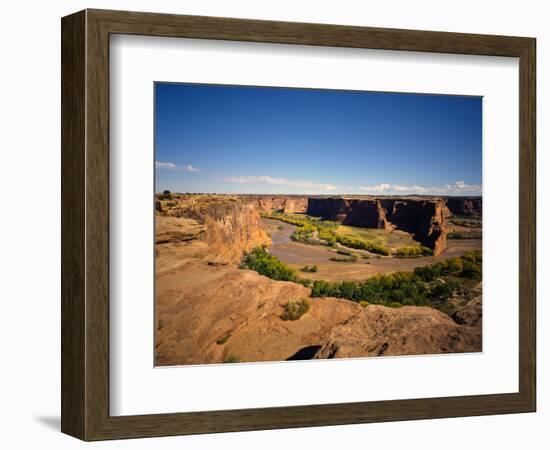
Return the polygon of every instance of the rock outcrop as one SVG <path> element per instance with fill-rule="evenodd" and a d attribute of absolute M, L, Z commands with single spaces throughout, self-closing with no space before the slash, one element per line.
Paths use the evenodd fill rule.
<path fill-rule="evenodd" d="M 235 262 L 241 260 L 243 252 L 251 251 L 254 247 L 270 244 L 270 240 L 261 225 L 260 216 L 256 208 L 239 198 L 233 197 L 219 197 L 215 196 L 195 198 L 191 196 L 183 196 L 172 201 L 173 206 L 165 211 L 165 215 L 157 213 L 156 218 L 157 234 L 157 244 L 190 240 L 195 239 L 205 242 L 208 254 L 220 261 Z"/>
<path fill-rule="evenodd" d="M 206 226 L 193 219 L 180 218 L 156 215 L 156 221 L 155 240 L 156 244 L 161 244 L 186 242 L 201 238 L 207 230 Z"/>
<path fill-rule="evenodd" d="M 482 298 L 480 292 L 479 296 L 474 299 L 464 306 L 453 313 L 451 317 L 457 324 L 473 327 L 481 327 L 482 317 Z M 480 286 L 478 289 L 481 290 Z"/>
<path fill-rule="evenodd" d="M 481 327 L 481 319 L 471 325 L 457 323 L 447 315 L 435 309 L 427 307 L 406 306 L 401 308 L 392 308 L 376 305 L 369 305 L 360 314 L 356 315 L 343 325 L 337 326 L 333 329 L 327 341 L 315 355 L 315 359 L 401 355 L 435 354 L 446 353 L 477 352 L 482 351 Z"/>
<path fill-rule="evenodd" d="M 289 359 L 301 352 L 316 351 L 328 338 L 333 327 L 340 325 L 363 310 L 358 304 L 345 300 L 328 298 L 311 300 L 311 309 L 298 320 L 286 321 L 280 317 L 287 302 L 308 298 L 310 290 L 296 283 L 274 281 L 249 270 L 239 270 L 231 266 L 219 267 L 210 266 L 198 261 L 191 261 L 186 265 L 157 274 L 156 313 L 157 322 L 156 339 L 156 365 L 165 365 L 220 363 L 226 361 L 279 361 Z"/>

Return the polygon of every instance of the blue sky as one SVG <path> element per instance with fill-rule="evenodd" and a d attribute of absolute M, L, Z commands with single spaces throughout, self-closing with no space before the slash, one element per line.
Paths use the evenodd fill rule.
<path fill-rule="evenodd" d="M 477 97 L 302 89 L 186 84 L 156 83 L 155 88 L 155 143 L 156 191 L 276 194 L 366 194 L 389 195 L 397 194 L 480 195 L 482 175 L 482 99 Z"/>

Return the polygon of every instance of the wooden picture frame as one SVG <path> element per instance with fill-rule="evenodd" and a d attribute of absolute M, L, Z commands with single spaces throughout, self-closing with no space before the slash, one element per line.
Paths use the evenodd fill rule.
<path fill-rule="evenodd" d="M 535 39 L 531 38 L 343 26 L 98 10 L 87 10 L 62 18 L 62 422 L 62 432 L 86 440 L 98 440 L 331 425 L 526 412 L 535 411 L 536 405 L 536 219 Z M 109 416 L 109 35 L 118 33 L 140 35 L 375 49 L 515 57 L 519 58 L 520 175 L 519 208 L 519 392 L 502 394 L 280 407 L 253 409 L 128 416 Z"/>

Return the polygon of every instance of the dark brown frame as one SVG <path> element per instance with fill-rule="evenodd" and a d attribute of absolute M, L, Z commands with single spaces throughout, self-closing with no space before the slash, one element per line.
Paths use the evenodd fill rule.
<path fill-rule="evenodd" d="M 99 10 L 85 10 L 62 18 L 62 431 L 84 440 L 95 440 L 299 427 L 526 412 L 535 411 L 536 405 L 536 224 L 536 168 L 535 77 L 536 40 L 532 38 L 281 22 Z M 520 86 L 519 117 L 520 198 L 519 207 L 520 228 L 519 295 L 519 393 L 282 407 L 270 408 L 113 417 L 109 415 L 109 71 L 109 35 L 113 33 L 341 47 L 519 57 Z"/>

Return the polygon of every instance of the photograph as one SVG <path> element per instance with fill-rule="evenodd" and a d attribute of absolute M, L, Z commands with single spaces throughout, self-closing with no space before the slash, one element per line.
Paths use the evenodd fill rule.
<path fill-rule="evenodd" d="M 482 352 L 482 97 L 452 95 L 158 82 L 154 83 L 155 177 L 154 215 L 155 225 L 155 366 L 167 366 L 466 353 Z"/>

